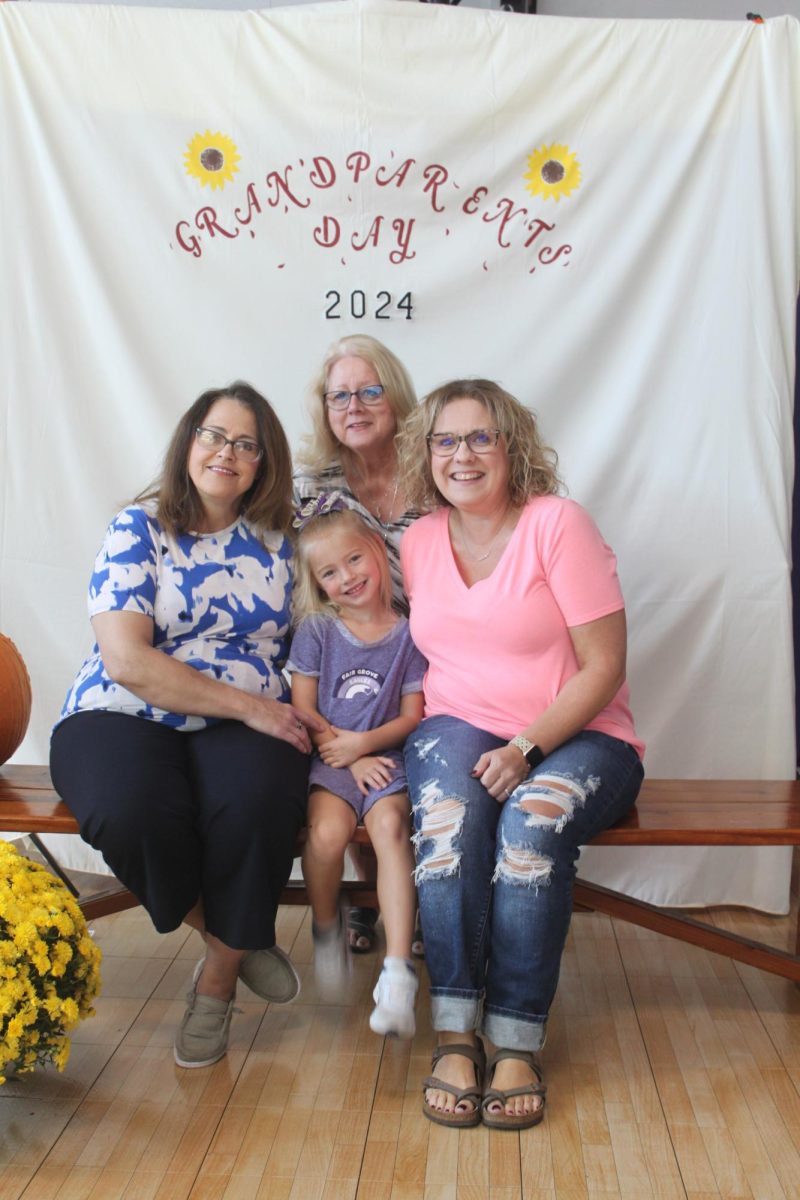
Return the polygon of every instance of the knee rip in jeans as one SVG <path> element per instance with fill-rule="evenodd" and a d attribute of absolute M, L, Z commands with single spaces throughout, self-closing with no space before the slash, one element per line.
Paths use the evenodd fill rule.
<path fill-rule="evenodd" d="M 503 882 L 514 885 L 536 888 L 549 884 L 553 866 L 553 859 L 529 847 L 512 845 L 504 843 L 501 854 L 498 859 L 492 879 L 492 883 Z"/>
<path fill-rule="evenodd" d="M 436 785 L 431 784 L 423 788 L 420 800 L 415 811 L 423 813 L 420 826 L 412 839 L 417 850 L 418 860 L 414 875 L 415 883 L 428 879 L 446 877 L 457 873 L 461 856 L 455 845 L 464 823 L 465 803 L 460 797 L 443 795 Z"/>
<path fill-rule="evenodd" d="M 554 773 L 542 773 L 525 782 L 516 790 L 514 802 L 517 809 L 527 814 L 525 823 L 529 827 L 552 827 L 556 833 L 560 833 L 572 818 L 577 808 L 582 808 L 588 798 L 598 790 L 601 782 L 598 776 L 589 776 L 582 782 L 570 776 Z"/>
<path fill-rule="evenodd" d="M 526 827 L 549 827 L 556 833 L 561 833 L 574 814 L 576 807 L 582 807 L 589 796 L 596 792 L 601 783 L 599 777 L 590 776 L 583 783 L 569 776 L 554 773 L 543 773 L 526 782 L 516 790 L 514 803 L 516 808 L 526 814 Z M 537 888 L 549 884 L 553 867 L 553 859 L 532 847 L 504 842 L 495 870 L 492 882 L 502 881 L 510 884 Z"/>

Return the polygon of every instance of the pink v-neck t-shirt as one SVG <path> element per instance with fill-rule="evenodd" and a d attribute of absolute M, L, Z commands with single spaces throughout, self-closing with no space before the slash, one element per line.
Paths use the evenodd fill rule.
<path fill-rule="evenodd" d="M 579 669 L 569 630 L 624 609 L 614 556 L 587 512 L 570 499 L 548 495 L 529 500 L 495 569 L 488 578 L 468 587 L 460 575 L 450 544 L 447 508 L 441 508 L 412 524 L 401 540 L 401 564 L 411 608 L 410 627 L 413 640 L 430 664 L 424 680 L 425 716 L 451 715 L 505 739 L 516 735 L 549 707 L 565 684 Z M 626 683 L 611 701 L 587 726 L 628 742 L 642 755 L 645 745 L 636 737 Z"/>

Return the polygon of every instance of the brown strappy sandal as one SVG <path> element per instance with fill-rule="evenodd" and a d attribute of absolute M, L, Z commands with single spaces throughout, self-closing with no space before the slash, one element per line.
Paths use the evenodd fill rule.
<path fill-rule="evenodd" d="M 423 1081 L 423 1112 L 432 1122 L 447 1126 L 464 1128 L 478 1125 L 481 1120 L 481 1106 L 483 1079 L 486 1066 L 486 1054 L 482 1043 L 479 1038 L 476 1045 L 454 1043 L 438 1046 L 433 1052 L 431 1066 L 433 1072 L 441 1059 L 449 1055 L 456 1054 L 470 1059 L 475 1065 L 476 1083 L 472 1086 L 460 1089 L 443 1081 L 432 1074 Z M 431 1088 L 444 1091 L 453 1096 L 457 1105 L 463 1101 L 470 1101 L 474 1108 L 465 1111 L 439 1112 L 427 1103 L 424 1093 Z"/>
<path fill-rule="evenodd" d="M 483 1094 L 481 1108 L 481 1118 L 485 1126 L 497 1129 L 520 1130 L 532 1127 L 541 1122 L 544 1116 L 547 1088 L 543 1081 L 543 1072 L 538 1055 L 533 1052 L 509 1049 L 500 1049 L 490 1059 L 487 1069 L 487 1076 L 491 1084 L 497 1064 L 504 1059 L 512 1059 L 524 1062 L 534 1072 L 537 1082 L 504 1091 L 487 1086 Z M 528 1095 L 540 1097 L 542 1102 L 535 1112 L 511 1116 L 505 1113 L 505 1105 L 512 1096 Z M 497 1101 L 503 1106 L 500 1112 L 489 1112 L 488 1105 Z"/>

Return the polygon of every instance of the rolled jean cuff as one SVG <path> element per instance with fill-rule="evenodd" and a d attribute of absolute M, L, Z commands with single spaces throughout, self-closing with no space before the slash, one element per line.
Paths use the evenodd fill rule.
<path fill-rule="evenodd" d="M 433 1029 L 438 1032 L 444 1031 L 453 1032 L 475 1032 L 479 1029 L 483 1002 L 481 995 L 467 996 L 439 992 L 431 994 L 431 1021 Z"/>
<path fill-rule="evenodd" d="M 531 1051 L 542 1050 L 546 1040 L 547 1018 L 545 1017 L 532 1021 L 489 1009 L 485 1010 L 482 1031 L 497 1048 Z"/>

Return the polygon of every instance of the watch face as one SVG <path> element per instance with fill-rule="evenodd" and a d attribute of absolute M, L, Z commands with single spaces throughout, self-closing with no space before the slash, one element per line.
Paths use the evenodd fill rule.
<path fill-rule="evenodd" d="M 529 765 L 532 769 L 538 767 L 545 758 L 545 754 L 538 745 L 532 745 L 530 749 L 526 754 L 526 759 Z"/>

